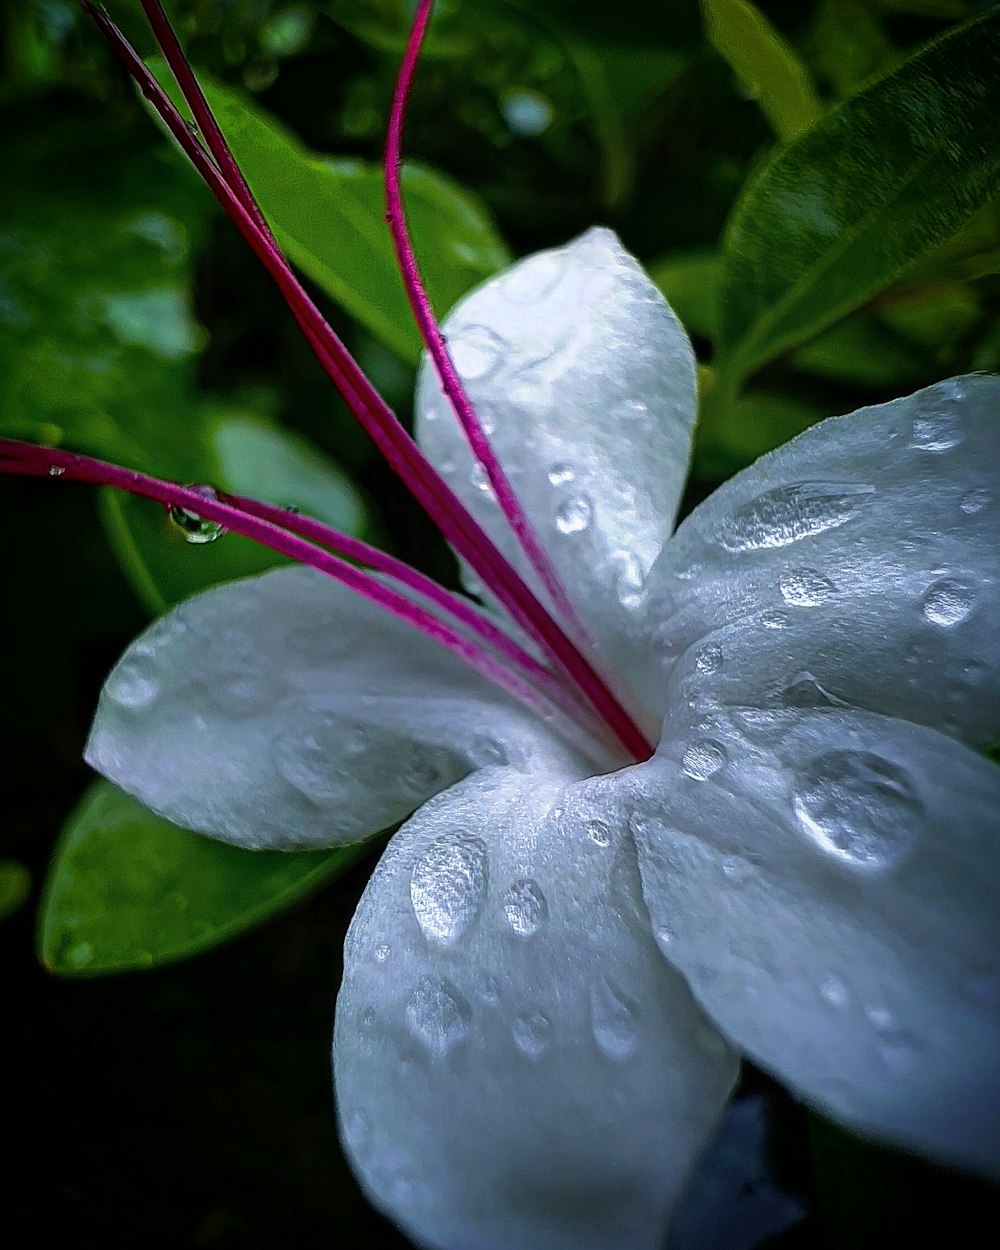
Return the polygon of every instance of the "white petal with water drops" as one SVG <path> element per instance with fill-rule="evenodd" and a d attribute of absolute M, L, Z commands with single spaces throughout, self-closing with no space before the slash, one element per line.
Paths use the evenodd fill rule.
<path fill-rule="evenodd" d="M 636 593 L 671 530 L 686 475 L 695 411 L 694 356 L 681 326 L 651 281 L 608 229 L 594 229 L 565 247 L 532 256 L 480 287 L 451 312 L 442 326 L 456 365 L 531 524 L 551 558 L 588 630 L 627 677 L 637 651 L 632 637 L 639 600 Z M 418 385 L 416 429 L 421 446 L 503 551 L 532 577 L 491 493 L 478 489 L 468 445 L 426 361 Z"/>
<path fill-rule="evenodd" d="M 851 705 L 927 724 L 977 746 L 1000 734 L 1000 378 L 973 375 L 933 386 L 912 396 L 820 423 L 727 482 L 685 520 L 647 580 L 647 611 L 662 623 L 650 646 L 658 654 L 665 701 L 795 707 L 808 695 L 800 675 L 809 674 L 815 705 Z M 708 670 L 704 658 L 714 646 L 727 662 Z"/>
<path fill-rule="evenodd" d="M 652 762 L 623 774 L 619 797 L 630 818 L 639 853 L 643 892 L 664 956 L 686 976 L 703 1007 L 735 1045 L 807 1099 L 847 1126 L 950 1163 L 1000 1175 L 1000 997 L 973 993 L 986 954 L 1000 950 L 1000 768 L 943 734 L 887 718 L 832 708 L 794 712 L 718 711 L 712 717 L 713 736 L 725 748 L 726 762 L 705 781 L 691 775 L 685 740 L 666 738 Z"/>
<path fill-rule="evenodd" d="M 565 756 L 551 758 L 533 775 L 493 769 L 467 779 L 429 803 L 395 835 L 366 889 L 348 935 L 334 1043 L 337 1100 L 345 1148 L 367 1193 L 421 1245 L 446 1250 L 659 1250 L 667 1216 L 719 1114 L 736 1075 L 736 1059 L 698 1011 L 682 979 L 663 963 L 653 944 L 641 900 L 634 846 L 612 810 L 598 840 L 587 831 L 610 801 L 608 779 L 584 782 Z M 455 942 L 431 941 L 411 902 L 412 881 L 419 876 L 429 892 L 428 863 L 439 864 L 445 897 L 452 892 L 455 858 L 439 851 L 460 829 L 486 847 L 485 900 Z M 380 967 L 371 954 L 384 941 L 392 946 L 392 959 Z M 357 1023 L 366 1011 L 380 1022 L 373 1032 Z"/>
<path fill-rule="evenodd" d="M 489 760 L 525 757 L 548 732 L 460 661 L 424 636 L 313 570 L 294 568 L 211 589 L 170 612 L 134 642 L 107 680 L 86 752 L 89 762 L 111 780 L 175 823 L 247 847 L 329 846 L 358 840 L 403 818 L 430 796 Z M 441 912 L 441 941 L 460 929 L 460 912 L 445 920 Z"/>

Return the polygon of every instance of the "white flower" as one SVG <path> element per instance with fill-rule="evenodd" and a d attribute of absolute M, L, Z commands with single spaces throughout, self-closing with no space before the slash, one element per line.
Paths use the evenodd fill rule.
<path fill-rule="evenodd" d="M 666 1217 L 732 1090 L 739 1050 L 850 1128 L 977 1172 L 996 1173 L 1000 1159 L 1000 770 L 975 750 L 1000 733 L 1000 426 L 1000 381 L 974 375 L 818 425 L 728 482 L 673 531 L 696 409 L 693 357 L 681 327 L 647 278 L 607 231 L 594 230 L 570 246 L 525 260 L 466 299 L 445 324 L 450 346 L 497 453 L 622 702 L 662 728 L 655 757 L 633 767 L 597 766 L 427 638 L 311 570 L 283 570 L 206 592 L 156 623 L 130 648 L 107 683 L 87 753 L 94 767 L 169 819 L 242 846 L 329 846 L 356 840 L 416 811 L 388 843 L 349 932 L 333 1043 L 343 1141 L 366 1192 L 420 1244 L 450 1250 L 575 1250 L 658 1247 Z M 435 464 L 524 576 L 535 583 L 428 369 L 418 392 L 419 437 Z"/>

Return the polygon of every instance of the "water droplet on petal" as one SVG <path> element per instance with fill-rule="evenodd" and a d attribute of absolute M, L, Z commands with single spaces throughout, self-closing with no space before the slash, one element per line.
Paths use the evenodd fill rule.
<path fill-rule="evenodd" d="M 139 642 L 129 650 L 110 675 L 104 687 L 104 693 L 108 698 L 122 706 L 135 709 L 146 706 L 154 700 L 160 691 L 154 648 Z"/>
<path fill-rule="evenodd" d="M 492 491 L 492 487 L 490 483 L 486 468 L 480 461 L 474 461 L 470 471 L 469 478 L 470 484 L 476 489 L 484 493 L 488 493 Z"/>
<path fill-rule="evenodd" d="M 204 518 L 188 508 L 178 505 L 171 505 L 167 510 L 170 521 L 183 535 L 187 542 L 196 545 L 204 545 L 215 541 L 227 533 L 226 529 L 221 523 Z M 218 500 L 218 493 L 212 486 L 200 484 L 189 484 L 186 489 L 193 491 L 212 501 Z"/>
<path fill-rule="evenodd" d="M 716 540 L 726 551 L 737 552 L 784 547 L 802 539 L 840 526 L 856 517 L 871 501 L 875 488 L 868 486 L 842 486 L 831 483 L 802 483 L 774 488 L 751 501 L 720 522 L 716 532 Z"/>
<path fill-rule="evenodd" d="M 710 643 L 702 647 L 697 653 L 695 659 L 695 664 L 698 671 L 706 675 L 711 675 L 720 671 L 723 664 L 723 652 L 720 644 Z"/>
<path fill-rule="evenodd" d="M 699 781 L 706 780 L 721 769 L 726 763 L 726 751 L 720 744 L 708 739 L 701 739 L 691 743 L 684 752 L 683 761 L 684 772 L 690 777 Z"/>
<path fill-rule="evenodd" d="M 778 630 L 787 628 L 790 622 L 789 614 L 778 610 L 765 610 L 761 615 L 760 620 L 762 625 L 767 629 Z"/>
<path fill-rule="evenodd" d="M 448 337 L 448 349 L 456 369 L 464 381 L 475 381 L 484 378 L 496 368 L 507 349 L 506 344 L 494 331 L 483 325 L 471 325 L 462 328 Z"/>
<path fill-rule="evenodd" d="M 888 1007 L 876 1004 L 869 1004 L 864 1007 L 864 1016 L 878 1032 L 884 1032 L 892 1028 L 894 1021 L 894 1015 Z"/>
<path fill-rule="evenodd" d="M 446 946 L 456 943 L 476 918 L 483 904 L 488 878 L 488 863 L 486 846 L 478 837 L 462 832 L 445 835 L 435 840 L 423 853 L 413 869 L 410 887 L 411 900 L 416 918 L 425 937 L 435 944 Z"/>
<path fill-rule="evenodd" d="M 306 719 L 291 730 L 278 735 L 272 746 L 272 759 L 279 774 L 304 797 L 319 805 L 329 805 L 344 794 L 344 779 L 337 766 L 341 756 L 343 727 L 334 716 L 318 715 Z"/>
<path fill-rule="evenodd" d="M 426 977 L 419 982 L 408 999 L 405 1010 L 406 1023 L 412 1035 L 437 1059 L 442 1059 L 467 1037 L 472 1017 L 471 1009 L 456 987 L 443 978 Z"/>
<path fill-rule="evenodd" d="M 65 467 L 54 463 L 49 465 L 48 470 L 48 475 L 55 478 L 62 477 L 65 473 Z"/>
<path fill-rule="evenodd" d="M 539 304 L 552 292 L 563 276 L 565 259 L 562 253 L 543 252 L 534 255 L 526 261 L 515 265 L 498 280 L 500 292 L 510 302 L 521 305 Z"/>
<path fill-rule="evenodd" d="M 832 582 L 814 569 L 804 568 L 785 573 L 780 577 L 779 586 L 781 595 L 788 604 L 801 607 L 812 607 L 819 606 L 834 594 L 835 588 Z"/>
<path fill-rule="evenodd" d="M 991 502 L 987 491 L 981 488 L 974 488 L 965 493 L 960 502 L 960 509 L 967 514 L 972 515 L 982 511 Z"/>
<path fill-rule="evenodd" d="M 964 397 L 964 390 L 956 379 L 933 387 L 921 399 L 922 411 L 914 418 L 912 428 L 913 446 L 923 451 L 940 452 L 948 450 L 959 444 L 963 438 L 959 405 Z"/>
<path fill-rule="evenodd" d="M 527 1057 L 532 1060 L 538 1060 L 549 1047 L 551 1041 L 552 1027 L 547 1017 L 540 1011 L 535 1010 L 518 1014 L 512 1025 L 512 1035 L 517 1048 Z"/>
<path fill-rule="evenodd" d="M 645 585 L 646 578 L 642 563 L 634 553 L 625 550 L 614 553 L 609 559 L 613 573 L 613 584 L 617 599 L 626 610 L 633 611 L 640 607 L 644 599 Z"/>
<path fill-rule="evenodd" d="M 565 463 L 552 464 L 548 472 L 548 480 L 554 486 L 559 486 L 571 483 L 575 480 L 575 473 L 572 467 Z"/>
<path fill-rule="evenodd" d="M 971 587 L 955 579 L 943 578 L 932 585 L 925 594 L 922 603 L 923 614 L 929 623 L 945 628 L 949 628 L 959 623 L 969 616 L 974 606 L 975 597 Z"/>
<path fill-rule="evenodd" d="M 853 750 L 836 750 L 814 758 L 801 772 L 793 797 L 793 808 L 806 834 L 821 850 L 853 869 L 878 872 L 902 860 L 915 842 L 924 811 L 910 776 L 897 765 L 873 753 Z"/>
<path fill-rule="evenodd" d="M 819 989 L 821 997 L 832 1007 L 841 1008 L 847 1005 L 849 995 L 846 984 L 841 978 L 831 975 L 821 982 Z"/>
<path fill-rule="evenodd" d="M 556 513 L 555 522 L 557 530 L 562 534 L 567 535 L 579 533 L 587 529 L 591 522 L 592 516 L 592 505 L 590 499 L 585 495 L 580 494 L 572 497 L 564 501 L 559 507 Z"/>
<path fill-rule="evenodd" d="M 610 828 L 604 822 L 597 820 L 591 820 L 586 827 L 588 836 L 592 842 L 601 847 L 606 847 L 610 844 L 611 838 Z"/>
<path fill-rule="evenodd" d="M 507 921 L 513 931 L 520 936 L 529 937 L 535 934 L 546 921 L 548 914 L 548 906 L 542 891 L 536 882 L 528 878 L 515 881 L 509 887 L 504 897 L 503 906 Z"/>
<path fill-rule="evenodd" d="M 639 1008 L 637 1003 L 625 994 L 609 978 L 603 977 L 591 989 L 590 999 L 592 1028 L 595 1040 L 599 1048 L 608 1058 L 618 1062 L 629 1059 L 639 1047 Z"/>
<path fill-rule="evenodd" d="M 389 958 L 391 954 L 391 947 L 387 944 L 380 944 L 374 948 L 374 957 L 377 963 L 385 963 Z"/>

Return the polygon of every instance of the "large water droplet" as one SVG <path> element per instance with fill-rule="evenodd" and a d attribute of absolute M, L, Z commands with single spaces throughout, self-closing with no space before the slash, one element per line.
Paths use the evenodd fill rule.
<path fill-rule="evenodd" d="M 974 607 L 975 599 L 973 589 L 966 584 L 951 578 L 943 578 L 932 585 L 925 594 L 922 603 L 922 610 L 925 617 L 931 624 L 946 628 L 952 627 L 967 618 Z"/>
<path fill-rule="evenodd" d="M 493 330 L 481 325 L 470 325 L 462 328 L 448 337 L 448 348 L 456 369 L 464 381 L 475 381 L 485 377 L 497 367 L 507 349 L 505 343 Z"/>
<path fill-rule="evenodd" d="M 169 520 L 181 532 L 188 543 L 202 545 L 213 542 L 228 532 L 221 523 L 204 518 L 188 508 L 178 505 L 172 505 L 167 509 Z M 219 498 L 217 492 L 212 486 L 201 484 L 189 484 L 187 489 L 195 492 L 209 500 L 215 501 Z"/>
<path fill-rule="evenodd" d="M 479 838 L 464 832 L 454 832 L 436 839 L 424 852 L 413 869 L 410 887 L 411 902 L 420 928 L 428 940 L 439 945 L 447 946 L 456 943 L 476 918 L 483 904 L 488 878 L 488 862 L 486 846 Z"/>
<path fill-rule="evenodd" d="M 634 1055 L 639 1045 L 639 1008 L 637 1003 L 623 992 L 609 978 L 603 977 L 591 987 L 590 1000 L 592 1029 L 596 1043 L 603 1054 L 614 1061 L 621 1062 Z"/>
<path fill-rule="evenodd" d="M 601 847 L 605 847 L 609 846 L 611 839 L 611 833 L 609 827 L 603 822 L 599 820 L 591 820 L 586 826 L 588 836 L 592 842 Z"/>
<path fill-rule="evenodd" d="M 526 878 L 512 882 L 504 897 L 503 907 L 508 923 L 514 932 L 523 937 L 529 937 L 535 934 L 546 921 L 548 914 L 548 906 L 542 891 L 535 881 Z"/>
<path fill-rule="evenodd" d="M 784 547 L 802 539 L 840 526 L 856 517 L 872 500 L 874 487 L 816 483 L 801 483 L 778 487 L 759 496 L 719 522 L 715 539 L 726 551 L 737 552 Z"/>
<path fill-rule="evenodd" d="M 990 501 L 989 493 L 983 488 L 973 488 L 964 494 L 960 501 L 960 509 L 970 516 L 983 510 Z"/>
<path fill-rule="evenodd" d="M 442 1059 L 468 1035 L 472 1014 L 469 1004 L 452 984 L 443 978 L 426 977 L 419 982 L 408 999 L 405 1010 L 406 1023 L 412 1035 L 437 1059 Z"/>
<path fill-rule="evenodd" d="M 915 843 L 924 811 L 910 776 L 897 765 L 873 753 L 853 750 L 835 750 L 817 757 L 802 770 L 793 797 L 793 807 L 806 834 L 823 851 L 852 868 L 867 871 L 883 870 L 901 860 Z"/>
<path fill-rule="evenodd" d="M 302 795 L 317 804 L 327 805 L 344 795 L 344 778 L 338 767 L 342 749 L 342 726 L 334 716 L 316 715 L 303 721 L 292 730 L 279 735 L 272 745 L 272 759 L 279 774 Z"/>
<path fill-rule="evenodd" d="M 524 1055 L 534 1061 L 540 1058 L 549 1047 L 551 1041 L 552 1027 L 548 1018 L 541 1011 L 535 1010 L 518 1014 L 512 1025 L 512 1035 L 516 1046 Z"/>
<path fill-rule="evenodd" d="M 931 389 L 921 400 L 921 411 L 913 420 L 912 430 L 913 438 L 912 445 L 921 450 L 931 452 L 942 452 L 950 449 L 962 442 L 961 414 L 959 406 L 964 397 L 964 390 L 956 379 Z"/>
<path fill-rule="evenodd" d="M 104 687 L 104 693 L 108 698 L 122 706 L 135 709 L 146 706 L 154 700 L 159 692 L 154 648 L 139 642 L 129 650 L 110 675 Z"/>
<path fill-rule="evenodd" d="M 780 577 L 779 586 L 782 597 L 790 605 L 802 607 L 812 607 L 819 606 L 833 595 L 835 588 L 832 582 L 815 569 L 805 568 L 787 572 Z"/>
<path fill-rule="evenodd" d="M 699 781 L 706 780 L 721 769 L 726 764 L 726 751 L 720 744 L 708 739 L 701 739 L 691 743 L 684 752 L 683 761 L 684 772 L 690 777 Z"/>
<path fill-rule="evenodd" d="M 580 494 L 572 497 L 564 501 L 559 507 L 556 513 L 555 522 L 557 530 L 564 535 L 576 534 L 586 530 L 592 519 L 592 505 L 590 499 L 585 495 Z"/>

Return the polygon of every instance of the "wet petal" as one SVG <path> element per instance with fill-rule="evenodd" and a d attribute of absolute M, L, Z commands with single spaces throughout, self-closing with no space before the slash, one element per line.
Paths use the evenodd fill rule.
<path fill-rule="evenodd" d="M 595 228 L 567 246 L 531 256 L 475 291 L 448 316 L 443 327 L 456 364 L 483 425 L 524 508 L 593 637 L 616 659 L 630 634 L 647 572 L 671 530 L 687 471 L 696 402 L 693 354 L 684 331 L 657 289 L 609 230 Z M 425 362 L 417 393 L 417 434 L 424 449 L 494 540 L 524 572 L 528 570 L 430 367 Z"/>
<path fill-rule="evenodd" d="M 483 763 L 530 754 L 543 729 L 465 665 L 413 629 L 314 571 L 293 567 L 213 589 L 181 605 L 153 625 L 130 646 L 106 682 L 86 751 L 89 764 L 171 821 L 235 844 L 251 847 L 329 846 L 358 840 L 405 817 L 430 796 Z"/>
<path fill-rule="evenodd" d="M 977 746 L 1000 731 L 1000 378 L 973 376 L 949 381 L 902 399 L 817 425 L 725 484 L 683 523 L 654 572 L 651 612 L 660 625 L 653 641 L 665 671 L 680 656 L 672 676 L 674 698 L 774 707 L 851 705 L 930 725 Z"/>
<path fill-rule="evenodd" d="M 1000 769 L 952 739 L 919 726 L 837 709 L 775 713 L 744 709 L 720 713 L 664 742 L 651 763 L 628 773 L 633 789 L 631 826 L 638 846 L 644 894 L 662 953 L 687 979 L 705 1010 L 732 1042 L 807 1099 L 856 1130 L 952 1163 L 996 1174 L 1000 1165 Z"/>
<path fill-rule="evenodd" d="M 658 1250 L 665 1219 L 719 1115 L 736 1075 L 736 1059 L 697 1009 L 682 979 L 661 961 L 649 933 L 632 842 L 605 814 L 612 810 L 610 779 L 578 783 L 564 760 L 555 760 L 529 777 L 510 770 L 485 770 L 427 804 L 392 840 L 366 890 L 348 936 L 334 1042 L 334 1064 L 342 1138 L 367 1194 L 420 1244 L 445 1250 Z"/>

